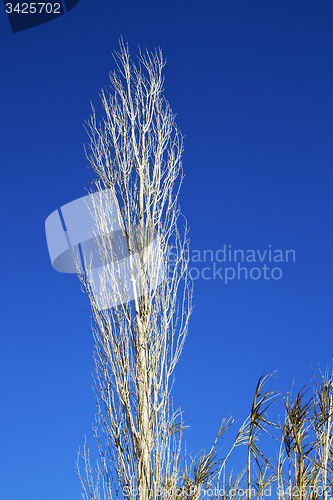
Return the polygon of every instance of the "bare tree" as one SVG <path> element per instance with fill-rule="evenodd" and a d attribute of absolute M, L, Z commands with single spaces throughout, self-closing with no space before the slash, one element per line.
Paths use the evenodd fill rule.
<path fill-rule="evenodd" d="M 178 225 L 179 211 L 178 196 L 183 177 L 181 161 L 183 141 L 170 106 L 163 95 L 163 80 L 162 71 L 165 65 L 161 50 L 140 52 L 136 65 L 131 59 L 128 48 L 121 40 L 119 52 L 113 55 L 118 69 L 110 74 L 111 90 L 100 92 L 104 115 L 101 123 L 97 120 L 94 108 L 87 127 L 90 142 L 86 155 L 96 178 L 91 187 L 93 206 L 92 214 L 97 228 L 93 235 L 98 252 L 83 255 L 85 273 L 79 274 L 83 290 L 89 296 L 92 312 L 92 325 L 95 342 L 94 360 L 95 364 L 94 383 L 97 408 L 95 434 L 98 441 L 100 458 L 95 474 L 90 464 L 89 453 L 85 446 L 83 452 L 85 474 L 81 474 L 78 460 L 77 467 L 85 499 L 115 499 L 119 493 L 130 500 L 156 499 L 161 496 L 161 489 L 171 491 L 180 481 L 179 457 L 182 423 L 180 411 L 173 412 L 169 401 L 173 372 L 182 350 L 186 336 L 191 312 L 192 285 L 188 275 L 188 244 L 186 220 L 181 232 Z"/>

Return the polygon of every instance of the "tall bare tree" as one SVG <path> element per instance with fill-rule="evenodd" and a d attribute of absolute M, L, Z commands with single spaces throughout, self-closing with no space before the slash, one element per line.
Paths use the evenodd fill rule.
<path fill-rule="evenodd" d="M 187 333 L 191 310 L 192 286 L 188 276 L 188 244 L 186 220 L 180 231 L 178 195 L 183 178 L 181 159 L 183 148 L 183 139 L 175 123 L 175 117 L 163 94 L 163 80 L 162 71 L 165 65 L 161 50 L 140 52 L 136 63 L 131 59 L 128 47 L 121 40 L 120 51 L 114 54 L 117 69 L 110 74 L 111 88 L 100 95 L 104 112 L 102 122 L 98 121 L 93 107 L 87 130 L 90 141 L 86 153 L 91 168 L 96 176 L 90 191 L 93 195 L 93 215 L 96 226 L 94 238 L 98 251 L 98 280 L 96 276 L 96 255 L 84 255 L 85 273 L 80 274 L 83 291 L 89 296 L 92 312 L 92 324 L 95 343 L 94 359 L 95 363 L 94 382 L 97 409 L 95 434 L 98 441 L 100 460 L 95 474 L 92 469 L 87 448 L 83 452 L 85 473 L 81 474 L 78 460 L 77 468 L 86 500 L 113 499 L 120 493 L 129 500 L 158 499 L 162 489 L 173 490 L 180 480 L 178 435 L 182 425 L 180 411 L 173 412 L 170 402 L 173 372 L 182 350 Z"/>

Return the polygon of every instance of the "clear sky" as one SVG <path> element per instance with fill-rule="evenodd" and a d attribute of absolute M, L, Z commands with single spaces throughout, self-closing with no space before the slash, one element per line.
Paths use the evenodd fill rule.
<path fill-rule="evenodd" d="M 73 466 L 85 433 L 92 450 L 96 449 L 91 429 L 95 411 L 91 378 L 93 345 L 87 301 L 75 276 L 58 273 L 51 268 L 43 224 L 50 213 L 66 203 L 85 195 L 91 176 L 82 149 L 87 137 L 82 124 L 90 115 L 90 101 L 100 110 L 98 92 L 108 85 L 108 72 L 115 67 L 111 54 L 116 48 L 121 34 L 135 56 L 138 44 L 152 50 L 159 45 L 168 61 L 165 71 L 165 94 L 177 116 L 177 123 L 185 136 L 184 171 L 186 175 L 180 197 L 181 206 L 190 226 L 195 309 L 191 319 L 188 341 L 176 370 L 174 404 L 181 404 L 191 422 L 184 438 L 192 454 L 212 444 L 223 415 L 233 414 L 239 426 L 247 416 L 258 376 L 276 370 L 275 390 L 288 391 L 295 376 L 297 388 L 309 382 L 319 363 L 323 370 L 332 361 L 333 325 L 332 291 L 333 89 L 333 5 L 331 1 L 286 0 L 152 1 L 81 0 L 76 7 L 58 19 L 30 30 L 12 34 L 4 6 L 0 5 L 1 231 L 2 326 L 1 331 L 0 498 L 4 500 L 39 500 L 80 499 L 80 486 Z M 238 280 L 238 262 L 223 262 L 223 249 L 244 250 L 243 270 Z"/>

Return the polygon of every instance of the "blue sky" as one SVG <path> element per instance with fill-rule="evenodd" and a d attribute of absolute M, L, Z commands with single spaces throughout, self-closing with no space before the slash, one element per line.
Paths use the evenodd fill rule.
<path fill-rule="evenodd" d="M 69 13 L 45 25 L 13 34 L 3 6 L 0 10 L 1 207 L 2 219 L 1 271 L 2 293 L 0 459 L 0 498 L 8 500 L 80 499 L 80 488 L 73 464 L 86 435 L 92 449 L 96 448 L 91 431 L 95 411 L 91 378 L 93 345 L 89 312 L 75 310 L 89 307 L 75 277 L 55 272 L 50 263 L 44 229 L 45 218 L 57 208 L 86 194 L 84 189 L 92 178 L 82 151 L 87 138 L 82 124 L 90 115 L 90 100 L 99 109 L 99 88 L 108 86 L 108 72 L 115 67 L 111 54 L 116 48 L 121 34 L 135 56 L 138 44 L 151 50 L 160 45 L 168 61 L 165 71 L 165 94 L 177 116 L 177 123 L 185 137 L 184 166 L 185 178 L 180 197 L 181 206 L 190 226 L 191 250 L 214 252 L 214 262 L 190 262 L 195 277 L 194 306 L 187 343 L 175 373 L 174 404 L 181 404 L 192 424 L 184 437 L 192 454 L 211 445 L 224 415 L 233 414 L 239 426 L 247 416 L 258 376 L 276 370 L 275 390 L 288 391 L 295 376 L 298 389 L 309 382 L 319 363 L 324 370 L 332 359 L 332 313 L 333 65 L 333 4 L 329 1 L 244 0 L 196 2 L 188 1 L 122 2 L 82 0 Z M 225 247 L 244 251 L 295 250 L 295 262 L 246 262 L 248 279 L 221 280 L 212 269 L 237 267 L 237 263 L 216 261 L 215 255 Z M 251 268 L 264 266 L 281 268 L 281 279 L 250 278 Z"/>

